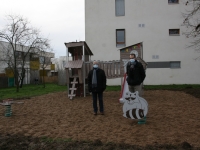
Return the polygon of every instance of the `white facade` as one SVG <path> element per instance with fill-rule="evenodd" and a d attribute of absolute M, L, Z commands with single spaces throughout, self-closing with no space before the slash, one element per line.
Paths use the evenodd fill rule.
<path fill-rule="evenodd" d="M 185 12 L 186 8 L 185 4 L 186 0 L 179 0 L 179 4 L 168 4 L 168 0 L 125 0 L 125 16 L 116 16 L 115 11 L 115 0 L 85 0 L 85 40 L 93 53 L 92 60 L 102 60 L 106 61 L 113 60 L 119 60 L 120 56 L 119 47 L 116 47 L 116 29 L 125 29 L 125 46 L 132 45 L 143 41 L 143 59 L 147 62 L 170 62 L 176 61 L 180 62 L 180 68 L 173 69 L 169 67 L 169 68 L 147 68 L 144 84 L 149 85 L 172 84 L 200 84 L 200 61 L 193 60 L 200 54 L 191 49 L 186 48 L 190 41 L 182 34 L 185 30 L 183 26 L 181 26 L 183 21 L 182 13 Z M 169 29 L 180 29 L 180 34 L 175 36 L 169 35 Z M 121 79 L 113 80 L 107 83 L 111 85 L 121 85 Z"/>
<path fill-rule="evenodd" d="M 65 56 L 61 56 L 58 58 L 52 58 L 51 60 L 53 65 L 54 63 L 55 65 L 55 71 L 58 72 L 58 70 L 65 70 L 65 68 L 67 57 Z M 72 59 L 72 57 L 68 57 L 68 60 L 71 61 Z"/>
<path fill-rule="evenodd" d="M 8 56 L 12 56 L 14 55 L 12 49 L 10 47 L 9 43 L 7 42 L 0 41 L 0 74 L 6 74 L 6 72 L 5 68 L 9 67 L 8 66 L 8 62 L 7 58 Z M 30 55 L 28 55 L 24 63 L 25 63 L 24 65 L 25 71 L 26 69 L 25 76 L 23 82 L 25 84 L 30 84 L 31 82 L 31 77 L 30 60 Z M 55 54 L 50 52 L 46 52 L 42 55 L 41 53 L 40 56 L 49 58 L 49 59 L 54 57 L 55 55 Z M 22 50 L 22 47 L 18 45 L 17 46 L 17 52 L 27 52 L 28 48 L 29 47 L 24 46 Z M 47 73 L 49 77 L 51 74 L 51 66 L 49 61 L 47 65 L 44 64 L 45 68 L 45 70 L 50 70 Z M 38 77 L 39 71 L 39 70 L 36 70 L 36 74 L 31 76 L 35 77 L 34 76 Z M 21 68 L 21 63 L 20 63 L 16 66 L 19 68 Z M 41 69 L 42 71 L 42 67 L 40 67 L 40 71 Z M 35 71 L 31 72 L 34 73 L 35 73 Z M 10 52 L 9 53 L 9 54 L 6 53 Z M 37 53 L 36 55 L 38 55 Z M 14 59 L 13 57 L 12 59 Z M 19 71 L 21 71 L 20 69 Z"/>

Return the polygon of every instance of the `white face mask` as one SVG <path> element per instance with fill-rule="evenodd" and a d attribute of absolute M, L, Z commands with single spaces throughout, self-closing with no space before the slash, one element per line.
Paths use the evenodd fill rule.
<path fill-rule="evenodd" d="M 98 68 L 98 66 L 99 65 L 95 64 L 94 63 L 93 68 Z"/>
<path fill-rule="evenodd" d="M 135 62 L 135 59 L 130 59 L 130 62 Z"/>

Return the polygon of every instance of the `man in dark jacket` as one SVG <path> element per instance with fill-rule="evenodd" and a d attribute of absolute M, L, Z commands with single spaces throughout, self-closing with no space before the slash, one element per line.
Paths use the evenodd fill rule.
<path fill-rule="evenodd" d="M 93 102 L 94 115 L 97 115 L 98 108 L 97 105 L 97 98 L 98 96 L 100 110 L 100 114 L 103 115 L 104 115 L 103 97 L 103 92 L 106 88 L 106 76 L 104 70 L 103 70 L 98 67 L 98 63 L 99 62 L 95 61 L 93 63 L 93 69 L 89 72 L 88 77 L 88 88 L 89 92 L 92 92 Z"/>
<path fill-rule="evenodd" d="M 136 91 L 138 91 L 140 96 L 142 95 L 142 88 L 141 84 L 144 80 L 146 76 L 144 69 L 142 64 L 136 60 L 136 56 L 135 53 L 131 52 L 130 55 L 130 59 L 127 65 L 127 73 L 128 77 L 127 78 L 127 82 L 129 86 L 129 91 L 133 93 Z"/>

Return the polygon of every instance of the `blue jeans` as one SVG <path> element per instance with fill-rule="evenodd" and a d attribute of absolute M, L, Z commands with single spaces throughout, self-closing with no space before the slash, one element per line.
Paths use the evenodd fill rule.
<path fill-rule="evenodd" d="M 97 113 L 98 109 L 97 104 L 97 96 L 99 101 L 100 112 L 104 112 L 103 103 L 103 92 L 92 92 L 93 102 L 93 108 L 95 113 Z"/>

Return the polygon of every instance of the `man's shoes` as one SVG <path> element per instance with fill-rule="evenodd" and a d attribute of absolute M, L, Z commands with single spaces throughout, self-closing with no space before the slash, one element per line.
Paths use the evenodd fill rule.
<path fill-rule="evenodd" d="M 94 111 L 94 115 L 97 115 L 96 111 L 95 113 Z"/>
<path fill-rule="evenodd" d="M 101 115 L 104 115 L 104 112 L 100 112 Z"/>

